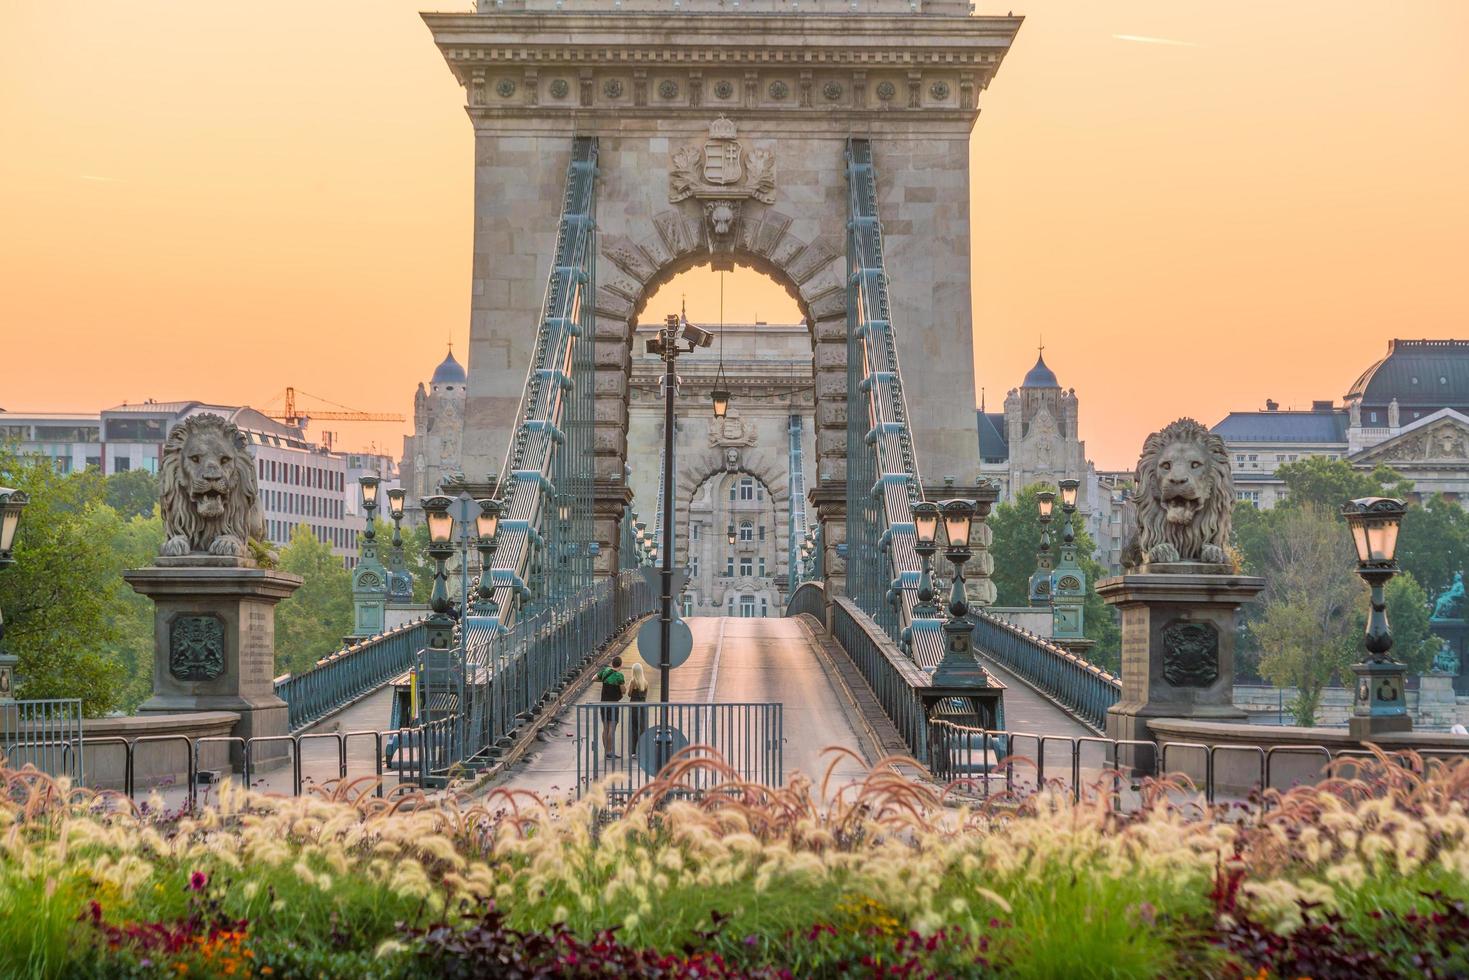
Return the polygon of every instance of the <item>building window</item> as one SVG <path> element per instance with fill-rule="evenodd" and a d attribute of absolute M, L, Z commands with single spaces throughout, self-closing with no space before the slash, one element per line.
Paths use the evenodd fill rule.
<path fill-rule="evenodd" d="M 759 541 L 764 542 L 766 534 L 766 527 L 762 524 L 758 530 L 758 537 Z"/>
<path fill-rule="evenodd" d="M 766 574 L 766 558 L 762 555 L 758 560 L 758 574 L 763 578 Z"/>
<path fill-rule="evenodd" d="M 692 525 L 691 532 L 691 540 L 696 541 L 700 540 L 700 531 L 701 525 L 697 523 Z"/>
<path fill-rule="evenodd" d="M 754 527 L 751 521 L 743 521 L 739 526 L 739 540 L 742 542 L 749 542 L 754 540 Z"/>
<path fill-rule="evenodd" d="M 734 560 L 733 556 L 727 556 L 725 575 L 731 578 L 734 574 Z"/>
<path fill-rule="evenodd" d="M 753 570 L 752 565 L 752 560 L 748 557 L 742 557 L 740 560 L 740 575 L 744 577 L 748 577 L 752 575 Z"/>
<path fill-rule="evenodd" d="M 697 578 L 699 575 L 699 556 L 695 554 L 690 556 L 690 578 Z"/>
<path fill-rule="evenodd" d="M 739 485 L 739 499 L 743 501 L 749 501 L 754 499 L 755 495 L 755 484 L 753 479 L 747 477 L 740 480 Z"/>
<path fill-rule="evenodd" d="M 1378 422 L 1378 414 L 1375 410 L 1368 413 L 1368 422 L 1375 424 Z"/>
<path fill-rule="evenodd" d="M 113 463 L 113 472 L 118 473 L 130 471 L 131 466 L 130 459 L 126 457 L 115 457 Z"/>
<path fill-rule="evenodd" d="M 755 600 L 753 595 L 743 593 L 740 597 L 740 616 L 743 618 L 753 618 L 755 614 Z"/>
<path fill-rule="evenodd" d="M 1258 507 L 1260 500 L 1260 491 L 1256 490 L 1236 490 L 1236 500 L 1250 503 Z"/>
<path fill-rule="evenodd" d="M 729 500 L 733 503 L 736 499 L 736 486 L 733 484 L 731 484 L 729 490 Z"/>
<path fill-rule="evenodd" d="M 760 616 L 764 618 L 768 617 L 768 602 L 767 598 L 762 596 L 760 600 Z"/>
<path fill-rule="evenodd" d="M 682 612 L 681 615 L 685 618 L 691 617 L 693 612 L 693 602 L 690 596 L 682 596 L 681 605 Z"/>

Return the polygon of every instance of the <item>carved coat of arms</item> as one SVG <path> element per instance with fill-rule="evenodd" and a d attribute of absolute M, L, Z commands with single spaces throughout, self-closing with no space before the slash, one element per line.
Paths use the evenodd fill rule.
<path fill-rule="evenodd" d="M 169 671 L 179 681 L 210 681 L 220 676 L 225 671 L 224 638 L 224 625 L 219 617 L 212 615 L 180 616 L 172 622 L 169 636 L 170 646 Z"/>
<path fill-rule="evenodd" d="M 676 203 L 694 197 L 703 200 L 736 200 L 752 197 L 766 204 L 774 204 L 776 172 L 774 156 L 771 151 L 758 148 L 746 148 L 738 138 L 735 122 L 721 116 L 710 125 L 708 138 L 701 144 L 688 144 L 672 150 L 670 170 L 670 203 Z"/>

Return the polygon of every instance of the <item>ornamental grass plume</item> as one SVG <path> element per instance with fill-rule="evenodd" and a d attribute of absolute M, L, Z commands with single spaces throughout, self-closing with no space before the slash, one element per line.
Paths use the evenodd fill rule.
<path fill-rule="evenodd" d="M 455 930 L 489 929 L 497 944 L 534 942 L 612 950 L 637 962 L 709 954 L 730 977 L 784 969 L 797 976 L 837 976 L 837 963 L 910 964 L 909 975 L 963 976 L 1216 975 L 1331 975 L 1300 968 L 1328 941 L 1341 963 L 1392 963 L 1413 936 L 1426 936 L 1429 967 L 1454 976 L 1459 948 L 1469 949 L 1469 763 L 1379 756 L 1335 763 L 1319 785 L 1262 793 L 1259 809 L 1210 808 L 1180 780 L 1146 781 L 1140 809 L 1123 813 L 1114 806 L 1115 777 L 1102 779 L 1075 798 L 1060 786 L 973 803 L 900 774 L 912 760 L 885 759 L 863 778 L 835 787 L 834 772 L 850 755 L 836 749 L 820 781 L 797 777 L 779 789 L 753 784 L 705 748 L 679 752 L 653 782 L 626 797 L 617 820 L 603 788 L 571 806 L 553 806 L 527 793 L 497 790 L 481 798 L 405 791 L 378 798 L 374 780 L 341 780 L 301 799 L 272 796 L 225 783 L 213 804 L 185 813 L 146 812 L 116 794 L 79 789 L 31 770 L 0 770 L 0 976 L 87 974 L 110 958 L 160 956 L 138 936 L 185 937 L 169 961 L 197 970 L 206 946 L 242 969 L 311 974 L 414 975 L 431 945 L 444 956 L 474 956 Z M 208 929 L 229 936 L 209 947 Z"/>

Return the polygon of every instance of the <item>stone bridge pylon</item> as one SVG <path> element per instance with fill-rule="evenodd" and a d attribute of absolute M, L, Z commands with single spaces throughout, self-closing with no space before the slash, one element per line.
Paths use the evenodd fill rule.
<path fill-rule="evenodd" d="M 842 564 L 834 548 L 845 539 L 849 322 L 847 140 L 866 137 L 873 147 L 891 312 L 905 369 L 913 441 L 927 484 L 951 475 L 967 485 L 978 470 L 970 288 L 970 138 L 980 99 L 1020 27 L 1020 18 L 971 16 L 966 0 L 586 0 L 482 0 L 476 13 L 423 15 L 442 54 L 464 90 L 474 134 L 475 180 L 470 372 L 463 449 L 466 474 L 497 473 L 513 433 L 557 236 L 573 136 L 597 137 L 595 379 L 595 503 L 599 574 L 618 568 L 618 523 L 630 492 L 625 484 L 631 339 L 649 295 L 671 276 L 699 264 L 752 267 L 780 282 L 797 301 L 812 332 L 816 407 L 815 485 L 810 490 L 827 549 L 826 568 L 840 582 Z"/>

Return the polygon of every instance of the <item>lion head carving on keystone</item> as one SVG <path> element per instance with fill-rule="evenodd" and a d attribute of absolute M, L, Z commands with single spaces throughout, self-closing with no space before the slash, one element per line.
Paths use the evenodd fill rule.
<path fill-rule="evenodd" d="M 248 540 L 265 537 L 264 516 L 259 500 L 254 463 L 246 448 L 246 438 L 236 425 L 217 415 L 203 414 L 186 419 L 172 429 L 164 445 L 160 471 L 160 508 L 166 536 L 160 554 L 167 558 L 199 553 L 225 557 L 249 558 Z"/>
<path fill-rule="evenodd" d="M 1192 419 L 1183 418 L 1146 438 L 1137 470 L 1138 485 L 1135 502 L 1137 517 L 1136 539 L 1126 558 L 1129 565 L 1145 562 L 1194 562 L 1230 564 L 1226 549 L 1230 530 L 1234 493 L 1227 449 L 1223 440 Z"/>

